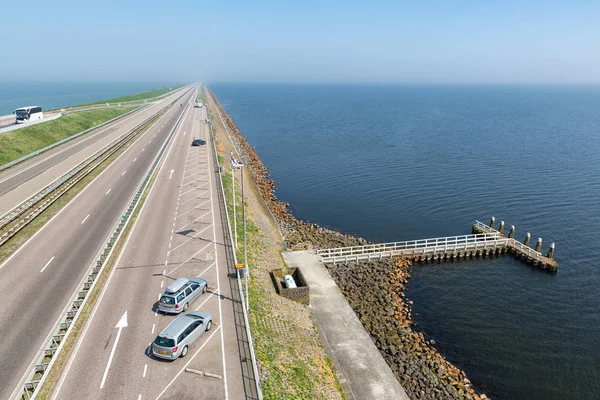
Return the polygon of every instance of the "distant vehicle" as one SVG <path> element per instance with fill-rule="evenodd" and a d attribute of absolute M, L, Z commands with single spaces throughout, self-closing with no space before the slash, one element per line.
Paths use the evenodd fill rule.
<path fill-rule="evenodd" d="M 16 115 L 16 119 L 15 123 L 20 123 L 28 121 L 40 120 L 43 119 L 43 114 L 42 107 L 38 106 L 31 106 L 27 107 L 23 107 L 17 109 L 12 113 Z"/>
<path fill-rule="evenodd" d="M 180 313 L 186 311 L 191 303 L 201 294 L 207 291 L 208 282 L 201 278 L 179 278 L 168 286 L 164 294 L 160 299 L 158 303 L 158 310 L 165 313 Z"/>
<path fill-rule="evenodd" d="M 211 314 L 201 311 L 198 311 L 179 316 L 166 327 L 156 338 L 152 345 L 152 354 L 156 357 L 169 360 L 174 360 L 180 357 L 185 357 L 189 350 L 189 346 L 201 337 L 203 333 L 210 330 L 212 325 L 212 318 Z"/>
<path fill-rule="evenodd" d="M 196 104 L 195 107 L 198 108 L 202 108 L 203 106 L 203 102 L 199 100 L 195 102 L 197 103 Z"/>
<path fill-rule="evenodd" d="M 205 141 L 199 138 L 194 138 L 192 142 L 192 146 L 198 146 L 202 145 L 206 143 Z"/>

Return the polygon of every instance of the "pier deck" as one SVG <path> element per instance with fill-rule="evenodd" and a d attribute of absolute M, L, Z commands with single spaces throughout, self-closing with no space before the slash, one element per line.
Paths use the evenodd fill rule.
<path fill-rule="evenodd" d="M 428 261 L 464 258 L 511 253 L 530 263 L 555 272 L 558 266 L 555 260 L 551 258 L 554 251 L 554 242 L 547 257 L 541 253 L 541 239 L 539 239 L 535 250 L 528 246 L 529 234 L 526 239 L 526 244 L 520 243 L 511 236 L 514 232 L 514 227 L 511 228 L 511 233 L 508 238 L 500 231 L 494 229 L 494 217 L 492 222 L 489 226 L 477 221 L 473 225 L 473 234 L 396 242 L 373 244 L 358 246 L 334 248 L 317 250 L 317 255 L 321 257 L 321 262 L 330 263 L 367 261 L 377 259 L 400 257 L 409 258 L 415 261 Z"/>

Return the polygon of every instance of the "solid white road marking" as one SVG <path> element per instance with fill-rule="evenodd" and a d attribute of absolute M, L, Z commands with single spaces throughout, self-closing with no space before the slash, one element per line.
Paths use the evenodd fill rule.
<path fill-rule="evenodd" d="M 82 224 L 87 220 L 90 215 L 89 214 L 81 221 L 81 225 Z"/>
<path fill-rule="evenodd" d="M 139 393 L 138 400 L 141 400 L 142 399 L 142 395 L 140 394 Z"/>
<path fill-rule="evenodd" d="M 112 188 L 108 188 L 110 189 L 104 194 L 107 195 L 111 192 Z"/>
<path fill-rule="evenodd" d="M 134 162 L 138 159 L 136 158 L 132 161 Z"/>
<path fill-rule="evenodd" d="M 146 376 L 147 370 L 147 364 L 145 364 L 143 374 L 143 378 L 147 377 Z"/>
<path fill-rule="evenodd" d="M 53 256 L 40 271 L 40 273 L 44 271 L 50 264 L 54 259 L 55 257 Z"/>
<path fill-rule="evenodd" d="M 122 174 L 123 177 L 125 175 L 127 171 L 125 170 Z"/>
<path fill-rule="evenodd" d="M 126 310 L 118 322 L 115 327 L 118 331 L 108 362 L 101 382 L 100 389 L 103 388 L 109 371 L 116 348 L 123 328 L 128 326 L 127 321 L 127 312 Z"/>
<path fill-rule="evenodd" d="M 207 248 L 212 243 L 208 243 L 207 245 L 197 252 L 190 257 L 186 260 L 170 271 L 169 274 L 170 275 L 175 271 L 192 259 L 197 255 L 199 254 Z"/>
<path fill-rule="evenodd" d="M 218 289 L 213 292 L 214 295 L 209 295 L 209 297 L 202 302 L 195 311 L 201 310 L 199 309 L 210 299 L 214 297 L 212 296 L 215 295 L 218 299 L 219 294 L 219 290 Z"/>
<path fill-rule="evenodd" d="M 162 296 L 162 293 L 160 293 L 159 292 L 157 301 L 159 301 Z"/>
<path fill-rule="evenodd" d="M 161 282 L 161 288 L 163 288 L 164 284 L 164 280 L 162 281 Z"/>
<path fill-rule="evenodd" d="M 145 151 L 145 147 L 144 149 L 143 147 L 142 152 Z"/>
<path fill-rule="evenodd" d="M 155 330 L 155 324 L 153 324 L 152 331 L 151 333 L 154 334 Z"/>
<path fill-rule="evenodd" d="M 156 398 L 156 400 L 160 399 L 160 398 L 168 389 L 179 376 L 189 365 L 199 353 L 215 334 L 217 332 L 220 330 L 221 326 L 219 325 L 196 352 L 188 361 L 176 375 L 163 390 Z M 226 394 L 227 396 L 227 391 Z"/>

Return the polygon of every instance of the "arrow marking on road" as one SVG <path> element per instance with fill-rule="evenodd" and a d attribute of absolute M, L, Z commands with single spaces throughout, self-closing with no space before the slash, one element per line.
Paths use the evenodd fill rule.
<path fill-rule="evenodd" d="M 170 172 L 169 180 L 170 179 L 171 179 L 172 176 L 175 171 L 173 168 Z"/>
<path fill-rule="evenodd" d="M 118 322 L 115 327 L 115 328 L 119 329 L 112 349 L 107 365 L 101 382 L 100 389 L 103 389 L 110 367 L 113 359 L 116 348 L 120 338 L 121 333 L 123 328 L 128 326 L 127 321 L 127 312 L 126 310 Z"/>

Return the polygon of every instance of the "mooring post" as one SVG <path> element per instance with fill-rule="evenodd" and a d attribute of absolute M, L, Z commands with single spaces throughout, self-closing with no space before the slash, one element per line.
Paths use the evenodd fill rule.
<path fill-rule="evenodd" d="M 495 218 L 493 215 L 491 218 L 490 226 L 489 224 L 490 228 L 494 229 L 495 222 Z"/>
<path fill-rule="evenodd" d="M 500 221 L 500 224 L 499 229 L 498 229 L 501 235 L 504 235 L 504 221 Z"/>
<path fill-rule="evenodd" d="M 515 230 L 515 226 L 513 225 L 512 224 L 509 232 L 508 237 L 509 238 L 514 238 Z"/>
<path fill-rule="evenodd" d="M 525 239 L 524 244 L 525 246 L 529 246 L 530 245 L 530 241 L 531 237 L 530 233 L 527 233 Z"/>
<path fill-rule="evenodd" d="M 551 246 L 550 244 L 550 248 L 547 255 L 548 258 L 553 259 L 555 247 L 555 242 L 552 242 Z"/>
<path fill-rule="evenodd" d="M 537 241 L 536 245 L 535 250 L 536 251 L 541 253 L 542 242 L 542 238 L 538 238 Z"/>

